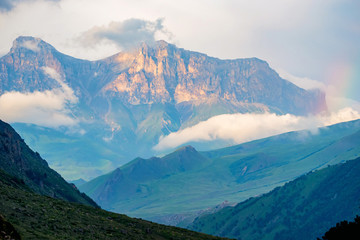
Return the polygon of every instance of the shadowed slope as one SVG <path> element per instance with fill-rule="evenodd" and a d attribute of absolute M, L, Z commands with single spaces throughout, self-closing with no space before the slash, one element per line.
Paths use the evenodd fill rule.
<path fill-rule="evenodd" d="M 325 233 L 331 226 L 340 221 L 345 219 L 352 220 L 359 211 L 360 187 L 360 158 L 341 164 L 332 166 L 310 173 L 284 185 L 275 189 L 269 193 L 259 197 L 253 198 L 241 203 L 234 207 L 225 208 L 214 214 L 206 215 L 198 218 L 190 227 L 191 229 L 216 235 L 245 240 L 265 239 L 275 239 L 279 240 L 292 239 L 296 240 L 307 239 L 315 239 Z"/>
<path fill-rule="evenodd" d="M 0 170 L 0 239 L 9 239 L 5 236 L 11 236 L 11 239 L 44 239 L 131 239 L 156 239 L 160 240 L 171 239 L 176 239 L 180 240 L 185 239 L 222 239 L 204 234 L 194 232 L 179 228 L 165 226 L 138 219 L 133 219 L 126 216 L 109 212 L 93 207 L 75 203 L 71 203 L 64 201 L 40 195 L 33 192 L 18 178 L 11 176 Z"/>
<path fill-rule="evenodd" d="M 37 193 L 73 202 L 83 203 L 84 204 L 93 206 L 97 206 L 95 202 L 86 195 L 81 193 L 72 185 L 68 183 L 56 172 L 50 168 L 45 160 L 43 160 L 37 152 L 33 152 L 26 144 L 22 138 L 18 135 L 10 125 L 0 120 L 0 169 L 11 175 L 20 179 L 30 188 Z"/>

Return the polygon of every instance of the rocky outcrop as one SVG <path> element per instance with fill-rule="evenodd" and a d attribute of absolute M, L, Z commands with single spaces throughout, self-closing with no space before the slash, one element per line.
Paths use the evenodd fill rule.
<path fill-rule="evenodd" d="M 130 104 L 172 103 L 177 104 L 183 102 L 205 102 L 209 103 L 220 100 L 227 101 L 235 104 L 240 103 L 260 104 L 283 113 L 304 114 L 326 110 L 325 97 L 323 93 L 306 91 L 281 78 L 266 62 L 256 58 L 229 60 L 222 60 L 210 57 L 203 54 L 180 49 L 163 41 L 159 41 L 152 46 L 144 44 L 133 52 L 121 53 L 112 58 L 123 66 L 129 66 L 102 89 L 103 94 L 109 96 L 115 96 Z"/>

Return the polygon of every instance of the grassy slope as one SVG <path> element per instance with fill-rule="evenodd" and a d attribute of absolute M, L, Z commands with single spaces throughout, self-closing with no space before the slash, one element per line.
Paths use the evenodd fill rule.
<path fill-rule="evenodd" d="M 197 219 L 190 228 L 194 230 L 205 232 L 211 234 L 245 240 L 260 239 L 275 239 L 279 240 L 284 239 L 315 239 L 325 233 L 327 230 L 338 222 L 345 219 L 350 220 L 359 212 L 360 200 L 360 158 L 343 164 L 331 166 L 305 175 L 293 181 L 275 189 L 269 193 L 259 197 L 253 198 L 239 204 L 235 207 L 231 207 L 225 208 L 214 214 L 203 216 Z"/>
<path fill-rule="evenodd" d="M 40 194 L 62 199 L 73 202 L 83 203 L 88 205 L 97 206 L 94 201 L 84 194 L 82 194 L 73 186 L 69 184 L 55 171 L 48 167 L 47 162 L 41 158 L 39 154 L 32 151 L 10 125 L 0 121 L 0 169 L 11 175 L 23 180 L 25 184 L 34 191 Z"/>
<path fill-rule="evenodd" d="M 92 207 L 74 203 L 67 202 L 36 194 L 30 191 L 28 187 L 20 180 L 0 171 L 0 213 L 6 220 L 12 224 L 23 239 L 128 239 L 221 239 L 219 238 L 178 228 L 165 226 L 138 219 L 133 219 L 126 216 L 109 212 Z"/>
<path fill-rule="evenodd" d="M 201 167 L 175 173 L 169 171 L 168 175 L 161 178 L 149 179 L 145 181 L 136 181 L 137 175 L 129 169 L 140 162 L 136 160 L 120 168 L 122 175 L 117 171 L 104 175 L 85 184 L 81 188 L 105 208 L 135 216 L 151 219 L 162 222 L 156 217 L 180 213 L 193 213 L 206 208 L 214 206 L 226 200 L 233 202 L 239 202 L 253 196 L 267 192 L 274 188 L 307 172 L 331 164 L 338 163 L 346 159 L 354 159 L 360 155 L 360 147 L 357 143 L 360 136 L 360 121 L 355 121 L 321 129 L 316 135 L 305 131 L 288 133 L 235 146 L 215 151 L 204 152 L 200 153 L 208 159 L 207 163 Z M 127 179 L 132 178 L 132 182 L 118 181 L 123 178 Z M 176 161 L 169 157 L 167 157 L 167 161 Z M 124 191 L 128 193 L 125 197 L 121 195 Z M 106 194 L 113 197 L 108 198 L 104 197 Z M 106 188 L 107 193 L 103 194 Z"/>
<path fill-rule="evenodd" d="M 80 187 L 82 191 L 88 191 L 95 198 L 103 201 L 105 206 L 119 199 L 124 199 L 127 201 L 131 202 L 134 196 L 134 195 L 141 196 L 147 195 L 149 189 L 147 183 L 152 182 L 158 182 L 168 178 L 175 174 L 187 172 L 196 172 L 197 170 L 205 165 L 209 164 L 209 159 L 205 158 L 194 149 L 188 146 L 180 149 L 162 158 L 157 158 L 143 159 L 139 158 L 107 175 L 104 175 L 92 181 L 92 185 L 85 184 Z M 175 182 L 173 188 L 180 184 Z M 172 191 L 170 187 L 164 191 Z M 117 190 L 121 188 L 121 192 Z M 152 192 L 155 189 L 151 189 Z"/>
<path fill-rule="evenodd" d="M 35 125 L 31 125 L 18 123 L 11 124 L 21 135 L 29 145 L 33 149 L 41 153 L 44 158 L 48 161 L 50 166 L 55 170 L 60 173 L 67 179 L 77 179 L 81 177 L 93 177 L 112 170 L 116 165 L 122 162 L 117 160 L 125 158 L 119 154 L 118 151 L 115 151 L 113 146 L 102 140 L 102 137 L 111 137 L 111 135 L 105 135 L 101 136 L 99 135 L 105 131 L 103 126 L 96 125 L 101 129 L 99 131 L 87 132 L 83 135 L 76 133 L 69 133 L 62 129 L 55 129 L 39 127 Z M 88 130 L 86 125 L 82 126 L 82 128 Z M 94 141 L 94 139 L 98 139 L 100 141 Z"/>

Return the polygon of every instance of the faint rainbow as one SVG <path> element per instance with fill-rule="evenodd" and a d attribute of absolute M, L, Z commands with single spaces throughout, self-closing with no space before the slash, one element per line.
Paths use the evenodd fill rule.
<path fill-rule="evenodd" d="M 331 65 L 328 70 L 327 77 L 328 94 L 338 97 L 340 99 L 359 99 L 360 95 L 360 57 L 358 57 L 354 62 L 340 60 Z M 345 102 L 339 102 L 335 103 L 332 103 L 338 106 L 328 106 L 335 109 L 336 109 L 343 105 Z"/>

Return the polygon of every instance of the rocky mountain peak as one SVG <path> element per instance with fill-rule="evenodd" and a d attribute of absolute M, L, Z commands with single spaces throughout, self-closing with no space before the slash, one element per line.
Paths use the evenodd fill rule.
<path fill-rule="evenodd" d="M 179 49 L 174 45 L 169 43 L 163 40 L 158 40 L 160 41 L 152 42 L 142 42 L 139 46 L 134 49 L 130 50 L 120 53 L 121 55 L 128 54 L 129 54 L 136 58 L 143 57 L 148 59 L 151 58 L 156 62 L 160 59 L 168 57 L 174 57 L 175 53 L 180 51 L 176 51 Z"/>
<path fill-rule="evenodd" d="M 318 109 L 325 110 L 326 106 L 323 95 L 308 92 L 281 78 L 266 62 L 257 58 L 252 58 L 229 60 L 223 60 L 211 57 L 204 54 L 185 50 L 163 41 L 158 41 L 152 44 L 144 43 L 135 50 L 119 54 L 118 58 L 122 71 L 114 80 L 107 83 L 102 90 L 104 95 L 110 95 L 122 99 L 125 103 L 133 105 L 159 103 L 178 103 L 188 102 L 196 104 L 211 104 L 220 101 L 230 102 L 236 105 L 252 105 L 260 111 L 268 110 L 283 113 L 287 112 L 298 114 L 316 113 Z"/>
<path fill-rule="evenodd" d="M 174 45 L 169 43 L 164 40 L 159 40 L 155 42 L 142 42 L 139 47 L 139 49 L 152 50 L 166 49 L 170 47 L 170 48 L 174 46 Z"/>
<path fill-rule="evenodd" d="M 188 152 L 197 153 L 197 151 L 194 147 L 190 145 L 185 145 L 187 146 L 184 146 L 176 150 L 176 152 Z"/>
<path fill-rule="evenodd" d="M 55 49 L 55 48 L 49 44 L 45 42 L 39 38 L 28 36 L 20 36 L 13 41 L 13 45 L 10 51 L 10 53 L 12 53 L 20 51 L 30 51 L 34 53 L 42 53 L 52 51 L 56 50 Z"/>
<path fill-rule="evenodd" d="M 66 66 L 80 62 L 85 62 L 84 66 L 88 68 L 88 61 L 84 61 L 73 58 L 59 52 L 51 45 L 39 38 L 27 36 L 20 36 L 13 41 L 13 45 L 8 54 L 0 58 L 0 93 L 8 91 L 12 91 L 29 92 L 50 90 L 59 87 L 58 83 L 49 72 L 53 70 L 65 78 L 66 74 L 71 74 L 65 72 L 68 70 Z"/>

